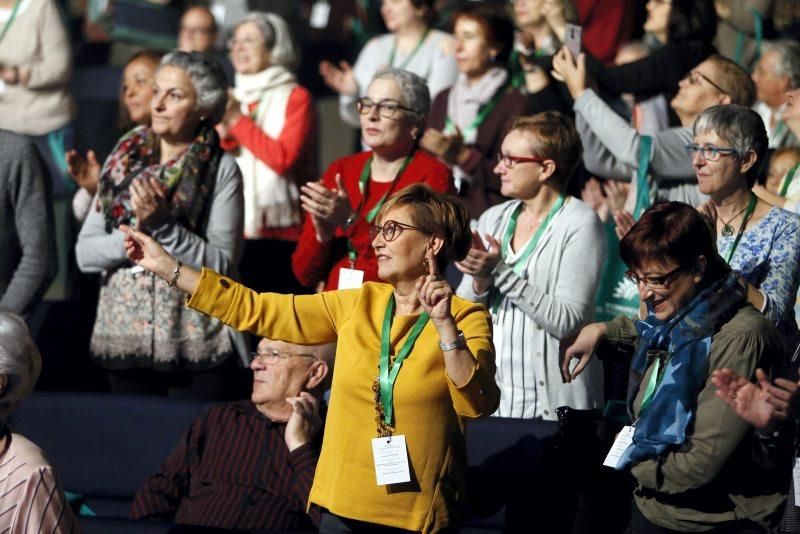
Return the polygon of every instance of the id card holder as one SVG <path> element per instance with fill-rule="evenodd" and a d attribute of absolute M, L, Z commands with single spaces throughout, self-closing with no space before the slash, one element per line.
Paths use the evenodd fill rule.
<path fill-rule="evenodd" d="M 364 276 L 364 271 L 356 269 L 342 267 L 339 271 L 338 285 L 338 289 L 358 289 L 362 287 Z"/>
<path fill-rule="evenodd" d="M 372 446 L 377 485 L 384 485 L 410 482 L 410 471 L 406 443 L 404 435 L 395 435 L 395 436 L 372 438 Z"/>
<path fill-rule="evenodd" d="M 326 0 L 317 0 L 312 7 L 309 23 L 310 26 L 315 29 L 323 29 L 328 26 L 331 7 L 330 3 Z"/>
<path fill-rule="evenodd" d="M 617 436 L 603 463 L 604 466 L 610 467 L 616 469 L 619 464 L 621 458 L 628 447 L 632 444 L 635 427 L 633 426 L 624 426 Z"/>

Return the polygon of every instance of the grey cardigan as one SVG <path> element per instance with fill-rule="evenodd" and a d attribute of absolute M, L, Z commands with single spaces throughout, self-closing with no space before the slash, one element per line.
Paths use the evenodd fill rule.
<path fill-rule="evenodd" d="M 562 384 L 559 363 L 559 340 L 593 320 L 595 295 L 607 250 L 604 229 L 596 213 L 579 199 L 569 197 L 568 201 L 556 214 L 544 232 L 522 275 L 517 274 L 509 263 L 502 261 L 493 270 L 493 285 L 503 296 L 498 309 L 492 313 L 495 330 L 503 332 L 499 339 L 495 338 L 497 366 L 497 382 L 501 389 L 501 404 L 496 415 L 556 420 L 555 408 L 565 405 L 580 409 L 601 407 L 603 400 L 602 367 L 597 361 L 592 361 L 584 372 L 571 384 Z M 512 200 L 488 209 L 478 220 L 477 230 L 482 237 L 488 233 L 501 240 L 513 211 L 521 201 Z M 473 278 L 465 274 L 457 291 L 459 296 L 488 305 L 492 291 L 477 295 L 473 289 Z"/>
<path fill-rule="evenodd" d="M 49 181 L 33 144 L 26 138 L 0 129 L 0 207 L 0 248 L 3 252 L 3 259 L 0 263 L 0 306 L 25 317 L 31 313 L 55 276 L 58 268 L 54 232 L 53 211 L 49 189 Z"/>
<path fill-rule="evenodd" d="M 243 245 L 243 189 L 241 173 L 233 157 L 225 152 L 221 159 L 211 199 L 210 210 L 202 234 L 196 234 L 170 217 L 156 227 L 146 227 L 147 232 L 162 245 L 167 252 L 188 266 L 198 269 L 205 266 L 232 277 L 238 277 L 238 266 Z M 115 228 L 110 234 L 105 231 L 105 220 L 102 214 L 95 209 L 96 197 L 79 234 L 75 250 L 78 266 L 82 272 L 93 273 L 107 271 L 131 265 L 124 251 L 124 233 Z M 244 363 L 246 350 L 244 340 L 237 332 L 233 339 Z"/>
<path fill-rule="evenodd" d="M 640 135 L 636 130 L 617 114 L 591 89 L 586 89 L 575 102 L 576 125 L 584 146 L 584 164 L 589 172 L 603 178 L 627 181 L 635 178 L 638 167 Z M 706 201 L 707 197 L 699 192 L 695 173 L 685 149 L 686 144 L 692 143 L 693 137 L 691 127 L 667 129 L 653 136 L 651 152 L 651 175 L 657 185 L 659 199 L 681 201 L 696 206 Z"/>

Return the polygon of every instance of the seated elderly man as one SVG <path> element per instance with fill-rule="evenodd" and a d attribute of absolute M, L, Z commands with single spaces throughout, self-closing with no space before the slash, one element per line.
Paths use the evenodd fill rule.
<path fill-rule="evenodd" d="M 751 77 L 755 83 L 757 103 L 752 107 L 764 120 L 769 140 L 769 148 L 795 147 L 800 144 L 796 135 L 787 126 L 782 119 L 786 106 L 789 92 L 800 87 L 800 45 L 795 41 L 784 40 L 764 43 L 764 51 L 757 63 Z"/>
<path fill-rule="evenodd" d="M 321 433 L 320 401 L 333 361 L 336 345 L 302 346 L 264 338 L 252 355 L 253 385 L 251 400 L 216 405 L 196 420 L 156 474 L 148 478 L 135 498 L 131 515 L 134 519 L 153 518 L 180 524 L 243 530 L 261 529 L 294 531 L 312 528 L 319 512 L 313 509 L 306 515 L 307 501 L 317 462 Z"/>

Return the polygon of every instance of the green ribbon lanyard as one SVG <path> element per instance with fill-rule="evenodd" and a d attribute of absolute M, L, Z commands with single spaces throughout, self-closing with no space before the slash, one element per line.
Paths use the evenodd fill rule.
<path fill-rule="evenodd" d="M 408 166 L 413 158 L 413 153 L 406 157 L 387 191 L 379 200 L 373 208 L 365 215 L 365 219 L 368 223 L 372 223 L 388 196 L 392 191 L 397 182 Z M 374 156 L 370 156 L 363 168 L 360 176 L 358 185 L 362 197 L 357 208 L 356 213 L 360 213 L 367 198 L 371 173 L 371 167 Z M 357 253 L 350 239 L 347 240 L 348 254 L 352 269 L 357 258 Z"/>
<path fill-rule="evenodd" d="M 391 426 L 393 419 L 393 388 L 402 365 L 405 359 L 412 350 L 416 341 L 429 319 L 429 315 L 426 311 L 420 315 L 409 334 L 406 341 L 398 353 L 390 369 L 391 329 L 395 307 L 395 297 L 391 294 L 386 310 L 383 322 L 381 338 L 381 348 L 379 364 L 379 371 L 380 396 L 385 424 Z"/>
<path fill-rule="evenodd" d="M 790 185 L 797 173 L 798 169 L 800 166 L 800 162 L 793 165 L 787 173 L 783 181 L 779 194 L 780 196 L 785 197 L 787 193 L 788 189 Z"/>
<path fill-rule="evenodd" d="M 497 105 L 509 84 L 507 83 L 501 86 L 492 97 L 492 99 L 482 106 L 474 119 L 461 133 L 464 138 L 468 137 L 481 126 Z M 454 133 L 456 126 L 450 117 L 445 117 L 445 132 L 450 131 Z"/>
<path fill-rule="evenodd" d="M 651 402 L 663 376 L 659 377 L 659 373 L 661 364 L 661 358 L 656 358 L 654 364 L 643 398 L 639 414 L 640 418 Z"/>
<path fill-rule="evenodd" d="M 736 237 L 731 248 L 726 257 L 726 263 L 730 264 L 733 255 L 740 241 L 747 223 L 754 211 L 757 201 L 757 196 L 751 193 L 751 197 L 744 214 L 743 220 L 740 226 Z"/>
<path fill-rule="evenodd" d="M 401 69 L 405 69 L 406 67 L 421 48 L 429 33 L 431 29 L 427 29 L 422 36 L 414 49 L 408 57 L 398 66 L 395 68 Z M 396 50 L 396 39 L 395 39 L 392 47 L 388 62 L 389 67 L 394 67 L 393 63 L 395 58 Z"/>
<path fill-rule="evenodd" d="M 652 144 L 652 136 L 642 135 L 640 138 L 636 188 L 637 186 L 636 197 L 636 201 L 633 215 L 637 221 L 643 212 L 650 207 L 651 203 L 650 185 L 647 178 L 649 170 Z"/>
<path fill-rule="evenodd" d="M 527 261 L 534 251 L 551 220 L 557 212 L 561 209 L 565 202 L 565 195 L 559 195 L 549 212 L 520 255 L 514 263 L 512 268 L 517 274 L 521 274 L 525 267 Z M 516 229 L 518 217 L 523 207 L 521 202 L 512 214 L 509 221 L 504 234 L 501 246 L 501 257 L 505 257 L 506 252 L 510 244 Z M 502 294 L 496 290 L 491 308 L 493 313 L 496 313 L 502 299 Z"/>
<path fill-rule="evenodd" d="M 19 7 L 23 0 L 17 0 L 13 8 L 9 18 L 6 22 L 3 28 L 0 32 L 0 42 L 2 41 L 14 20 L 17 14 Z"/>

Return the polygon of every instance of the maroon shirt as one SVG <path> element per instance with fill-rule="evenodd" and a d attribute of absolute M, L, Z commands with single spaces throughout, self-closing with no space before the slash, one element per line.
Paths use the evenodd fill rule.
<path fill-rule="evenodd" d="M 306 514 L 306 507 L 318 457 L 316 445 L 306 444 L 290 453 L 284 441 L 285 423 L 273 422 L 258 411 L 251 401 L 243 401 L 215 406 L 198 418 L 161 467 L 160 472 L 149 477 L 136 495 L 130 516 L 135 519 L 150 518 L 183 524 L 232 529 L 264 529 L 297 530 L 312 528 L 311 519 L 317 524 L 319 511 L 316 507 Z"/>

